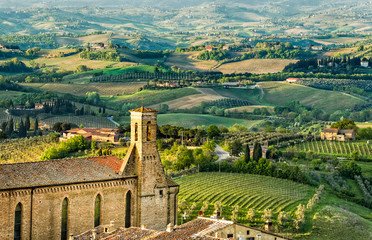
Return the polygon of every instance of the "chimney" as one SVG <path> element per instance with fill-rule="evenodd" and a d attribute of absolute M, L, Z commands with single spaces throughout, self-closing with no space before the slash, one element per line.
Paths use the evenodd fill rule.
<path fill-rule="evenodd" d="M 146 225 L 144 224 L 142 224 L 141 227 L 141 229 L 146 229 Z"/>
<path fill-rule="evenodd" d="M 269 220 L 267 220 L 265 224 L 265 231 L 273 232 L 272 231 L 272 222 Z"/>
<path fill-rule="evenodd" d="M 169 232 L 172 232 L 174 229 L 174 225 L 171 223 L 170 222 L 167 226 L 167 230 L 165 231 Z"/>
<path fill-rule="evenodd" d="M 219 210 L 216 209 L 214 212 L 212 217 L 210 218 L 219 219 L 220 219 L 221 215 Z"/>
<path fill-rule="evenodd" d="M 70 234 L 69 236 L 69 240 L 74 240 L 74 238 L 73 234 Z"/>

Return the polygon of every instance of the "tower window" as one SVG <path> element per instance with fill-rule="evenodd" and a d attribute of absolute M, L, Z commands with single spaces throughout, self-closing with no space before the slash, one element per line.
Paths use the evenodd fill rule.
<path fill-rule="evenodd" d="M 15 213 L 14 230 L 14 240 L 21 240 L 22 238 L 22 233 L 21 235 L 22 227 L 22 204 L 20 203 L 18 203 L 17 207 L 16 205 Z"/>
<path fill-rule="evenodd" d="M 138 141 L 138 125 L 139 124 L 135 123 L 135 130 L 134 128 L 135 134 L 135 141 Z"/>
<path fill-rule="evenodd" d="M 163 190 L 159 190 L 159 196 L 162 197 L 163 197 Z"/>
<path fill-rule="evenodd" d="M 126 200 L 125 198 L 126 203 L 125 216 L 125 228 L 127 228 L 131 227 L 131 199 L 131 197 L 132 199 L 131 194 L 132 196 L 131 191 L 128 191 L 126 195 Z"/>
<path fill-rule="evenodd" d="M 100 225 L 101 225 L 101 196 L 98 194 L 95 200 L 94 218 L 94 227 L 96 227 Z"/>
<path fill-rule="evenodd" d="M 146 129 L 147 135 L 147 141 L 151 141 L 151 123 L 149 120 L 147 123 L 147 131 Z"/>
<path fill-rule="evenodd" d="M 67 240 L 68 234 L 68 202 L 67 198 L 65 198 L 62 203 L 62 208 L 61 225 L 61 240 Z"/>

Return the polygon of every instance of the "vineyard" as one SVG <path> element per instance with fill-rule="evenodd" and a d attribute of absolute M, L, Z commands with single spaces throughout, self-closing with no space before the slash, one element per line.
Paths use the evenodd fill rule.
<path fill-rule="evenodd" d="M 224 135 L 224 138 L 226 142 L 227 143 L 231 142 L 235 140 L 239 140 L 242 143 L 247 143 L 251 145 L 252 145 L 257 141 L 263 143 L 267 143 L 268 146 L 274 145 L 277 147 L 282 147 L 286 146 L 312 138 L 312 136 L 308 135 L 295 134 L 283 133 L 277 133 L 255 132 L 243 132 L 245 133 L 237 132 L 231 132 Z"/>
<path fill-rule="evenodd" d="M 203 104 L 207 107 L 211 107 L 214 106 L 220 108 L 224 108 L 226 109 L 238 107 L 251 105 L 251 102 L 244 100 L 232 98 L 224 98 L 222 99 L 221 99 L 205 103 Z"/>
<path fill-rule="evenodd" d="M 240 222 L 245 222 L 244 216 L 250 207 L 261 213 L 265 209 L 271 209 L 275 213 L 282 211 L 293 212 L 298 204 L 306 202 L 311 197 L 314 192 L 312 188 L 308 186 L 287 180 L 280 179 L 264 176 L 247 174 L 225 173 L 199 173 L 179 178 L 174 180 L 180 185 L 179 199 L 184 199 L 189 204 L 196 203 L 198 207 L 190 214 L 194 218 L 202 205 L 203 201 L 208 201 L 210 205 L 205 215 L 210 216 L 213 211 L 213 203 L 219 201 L 224 205 L 222 215 L 225 217 L 231 215 L 232 207 L 237 205 L 241 208 Z"/>
<path fill-rule="evenodd" d="M 345 142 L 333 141 L 335 142 L 327 141 L 309 141 L 298 144 L 297 144 L 293 147 L 297 150 L 306 152 L 310 151 L 320 153 L 326 153 L 330 154 L 343 155 L 343 156 L 348 155 L 355 151 L 359 153 L 361 155 L 366 157 L 367 156 L 371 156 L 372 154 L 372 145 L 367 144 L 365 141 L 361 142 Z"/>
<path fill-rule="evenodd" d="M 115 124 L 114 124 L 110 121 L 104 117 L 92 116 L 88 115 L 85 115 L 81 116 L 60 116 L 43 119 L 39 120 L 40 123 L 45 123 L 51 126 L 53 126 L 54 123 L 59 122 L 69 122 L 79 126 L 82 124 L 84 127 L 95 128 L 116 128 Z"/>
<path fill-rule="evenodd" d="M 296 82 L 296 83 L 315 88 L 330 90 L 332 90 L 335 88 L 346 88 L 344 89 L 357 88 L 362 89 L 366 91 L 372 91 L 372 82 L 368 80 L 360 80 L 340 79 L 302 79 Z"/>
<path fill-rule="evenodd" d="M 35 137 L 25 138 L 21 139 L 11 140 L 4 142 L 0 142 L 0 164 L 9 163 L 15 163 L 26 162 L 39 161 L 40 156 L 43 155 L 44 151 L 52 147 L 57 147 L 58 145 L 56 140 L 48 136 L 37 136 Z"/>

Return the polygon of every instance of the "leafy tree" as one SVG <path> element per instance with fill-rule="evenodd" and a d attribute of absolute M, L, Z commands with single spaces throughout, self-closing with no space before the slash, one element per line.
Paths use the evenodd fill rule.
<path fill-rule="evenodd" d="M 361 171 L 361 167 L 354 162 L 356 161 L 348 161 L 346 164 L 344 163 L 341 164 L 339 170 L 338 170 L 342 176 L 350 178 L 352 178 L 355 176 L 360 176 L 362 172 Z"/>
<path fill-rule="evenodd" d="M 262 148 L 260 143 L 259 142 L 255 142 L 253 152 L 253 160 L 257 162 L 262 156 Z"/>
<path fill-rule="evenodd" d="M 283 211 L 281 211 L 278 215 L 278 220 L 277 218 L 278 223 L 280 226 L 284 226 L 287 222 L 289 220 L 290 216 L 287 212 Z"/>
<path fill-rule="evenodd" d="M 97 144 L 95 140 L 92 140 L 91 143 L 91 148 L 92 150 L 96 150 L 97 148 Z"/>
<path fill-rule="evenodd" d="M 232 156 L 239 156 L 240 152 L 241 154 L 242 148 L 242 144 L 240 140 L 238 139 L 233 140 L 230 144 L 230 152 Z"/>
<path fill-rule="evenodd" d="M 267 221 L 271 221 L 271 219 L 273 215 L 273 213 L 271 209 L 264 209 L 264 212 L 262 216 L 262 220 L 266 222 Z"/>
<path fill-rule="evenodd" d="M 6 139 L 7 137 L 8 136 L 4 133 L 6 132 L 0 131 L 0 139 Z"/>
<path fill-rule="evenodd" d="M 76 72 L 78 73 L 85 72 L 90 70 L 92 69 L 90 69 L 85 65 L 78 65 L 76 68 Z"/>
<path fill-rule="evenodd" d="M 220 130 L 217 126 L 213 125 L 210 125 L 207 130 L 207 136 L 211 139 L 216 138 L 214 137 L 219 137 L 221 135 L 221 131 Z"/>
<path fill-rule="evenodd" d="M 245 143 L 245 152 L 244 150 L 245 154 L 244 156 L 244 160 L 247 164 L 250 160 L 250 150 L 248 142 L 246 145 Z"/>
<path fill-rule="evenodd" d="M 358 128 L 355 123 L 354 120 L 348 119 L 344 118 L 346 119 L 343 119 L 331 125 L 331 128 L 346 129 L 354 129 L 356 132 L 358 129 Z"/>
<path fill-rule="evenodd" d="M 247 213 L 246 217 L 248 221 L 252 223 L 253 221 L 254 223 L 255 217 L 255 209 L 251 208 L 250 208 Z"/>
<path fill-rule="evenodd" d="M 238 222 L 239 218 L 239 207 L 240 206 L 236 205 L 233 210 L 232 213 L 231 221 L 232 220 L 234 222 Z"/>

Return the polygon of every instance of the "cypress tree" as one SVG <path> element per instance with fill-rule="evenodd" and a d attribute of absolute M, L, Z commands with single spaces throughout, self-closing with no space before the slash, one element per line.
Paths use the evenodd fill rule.
<path fill-rule="evenodd" d="M 24 126 L 26 130 L 26 131 L 30 130 L 30 125 L 31 127 L 30 120 L 30 116 L 28 115 L 26 115 L 26 117 L 25 121 Z"/>
<path fill-rule="evenodd" d="M 253 152 L 253 160 L 257 162 L 262 156 L 262 151 L 261 144 L 259 142 L 255 142 Z"/>
<path fill-rule="evenodd" d="M 24 124 L 22 119 L 21 119 L 18 130 L 19 134 L 19 137 L 26 137 L 27 135 L 27 131 Z"/>
<path fill-rule="evenodd" d="M 34 133 L 35 137 L 38 131 L 38 120 L 39 119 L 35 118 L 34 127 Z"/>
<path fill-rule="evenodd" d="M 5 132 L 7 135 L 8 136 L 9 136 L 13 133 L 14 129 L 14 125 L 13 118 L 10 118 L 8 122 L 7 123 L 5 130 Z"/>
<path fill-rule="evenodd" d="M 244 160 L 247 164 L 250 160 L 250 150 L 248 142 L 245 146 L 245 151 Z"/>

